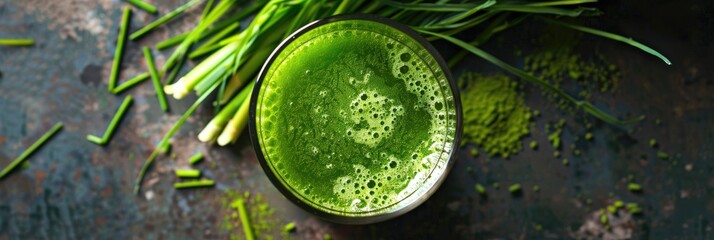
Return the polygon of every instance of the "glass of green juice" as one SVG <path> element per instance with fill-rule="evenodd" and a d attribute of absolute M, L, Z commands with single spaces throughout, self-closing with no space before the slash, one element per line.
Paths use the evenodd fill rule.
<path fill-rule="evenodd" d="M 281 43 L 270 56 L 260 72 L 250 100 L 250 133 L 260 164 L 273 184 L 290 200 L 307 211 L 330 221 L 349 224 L 366 224 L 390 219 L 412 210 L 432 195 L 443 181 L 454 162 L 462 130 L 461 107 L 457 87 L 444 61 L 432 45 L 409 28 L 387 19 L 366 15 L 343 15 L 316 21 L 301 28 Z"/>

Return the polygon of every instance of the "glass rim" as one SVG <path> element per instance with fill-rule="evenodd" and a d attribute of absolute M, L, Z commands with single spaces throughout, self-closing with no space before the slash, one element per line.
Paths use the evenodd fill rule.
<path fill-rule="evenodd" d="M 456 159 L 463 129 L 462 111 L 459 90 L 448 66 L 437 50 L 423 37 L 407 26 L 390 19 L 374 15 L 360 14 L 343 14 L 320 19 L 307 24 L 292 33 L 275 48 L 264 63 L 257 77 L 251 96 L 249 106 L 249 120 L 248 125 L 251 141 L 259 163 L 272 184 L 290 201 L 304 210 L 323 219 L 333 222 L 345 224 L 365 224 L 383 221 L 402 215 L 412 210 L 420 205 L 436 192 L 447 177 Z M 389 212 L 368 216 L 349 216 L 339 215 L 323 211 L 305 202 L 283 184 L 270 167 L 263 153 L 257 131 L 256 110 L 262 84 L 270 67 L 285 48 L 300 36 L 318 27 L 331 23 L 349 20 L 365 20 L 387 25 L 405 34 L 413 39 L 431 55 L 441 69 L 449 85 L 452 95 L 456 113 L 455 134 L 451 150 L 448 155 L 447 161 L 443 172 L 429 189 L 424 192 L 411 203 Z"/>

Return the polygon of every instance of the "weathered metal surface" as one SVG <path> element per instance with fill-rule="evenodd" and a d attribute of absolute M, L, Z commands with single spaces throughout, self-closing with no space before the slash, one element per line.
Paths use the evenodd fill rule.
<path fill-rule="evenodd" d="M 261 193 L 276 211 L 274 217 L 278 223 L 297 222 L 297 231 L 289 236 L 300 238 L 319 238 L 328 232 L 335 239 L 368 238 L 520 238 L 571 238 L 581 236 L 579 229 L 595 216 L 594 212 L 616 199 L 639 203 L 644 209 L 644 215 L 633 217 L 627 227 L 634 238 L 680 239 L 714 239 L 714 106 L 714 36 L 710 32 L 714 22 L 714 9 L 709 1 L 631 1 L 601 4 L 607 15 L 588 24 L 632 36 L 660 50 L 675 63 L 668 67 L 654 58 L 622 44 L 591 37 L 584 38 L 615 63 L 624 74 L 616 93 L 595 98 L 598 105 L 616 113 L 645 114 L 648 120 L 628 127 L 616 127 L 596 122 L 593 142 L 577 144 L 584 150 L 581 157 L 562 151 L 572 164 L 566 167 L 553 157 L 543 126 L 564 116 L 567 120 L 563 142 L 571 143 L 586 130 L 572 116 L 557 110 L 534 90 L 526 91 L 527 105 L 542 112 L 527 140 L 537 139 L 542 147 L 536 151 L 528 149 L 509 159 L 489 159 L 482 154 L 473 159 L 465 149 L 445 183 L 434 196 L 423 205 L 402 217 L 374 225 L 348 226 L 324 222 L 297 208 L 280 195 L 263 174 L 246 134 L 233 147 L 223 148 L 199 143 L 194 136 L 212 115 L 209 106 L 202 107 L 172 140 L 175 157 L 160 156 L 144 182 L 142 193 L 137 196 L 132 193 L 133 182 L 142 163 L 163 135 L 191 103 L 192 99 L 180 101 L 170 100 L 171 114 L 161 113 L 150 83 L 145 83 L 119 96 L 108 93 L 106 88 L 123 2 L 78 0 L 47 1 L 41 0 L 18 1 L 0 0 L 0 37 L 30 37 L 38 41 L 34 47 L 0 47 L 0 166 L 4 167 L 56 122 L 64 121 L 65 129 L 29 159 L 29 167 L 14 172 L 0 182 L 0 239 L 180 239 L 227 238 L 232 234 L 241 235 L 241 229 L 224 229 L 224 217 L 231 212 L 223 205 L 226 191 Z M 191 27 L 200 11 L 193 10 L 189 15 L 158 29 L 145 38 L 127 45 L 121 80 L 145 71 L 140 49 Z M 174 190 L 173 168 L 188 167 L 187 158 L 197 151 L 206 153 L 206 160 L 197 166 L 207 177 L 218 181 L 215 188 L 192 190 Z M 109 144 L 102 148 L 85 140 L 87 134 L 102 134 L 125 94 L 132 94 L 136 100 Z M 527 44 L 532 32 L 513 30 L 483 47 L 512 62 L 510 41 Z M 489 189 L 488 197 L 479 196 L 473 189 L 476 183 L 500 182 L 500 190 Z M 498 70 L 482 60 L 469 58 L 463 66 L 485 72 Z M 132 20 L 132 30 L 156 18 L 137 9 Z M 673 160 L 660 160 L 647 142 L 652 138 L 657 139 L 661 150 L 673 155 Z M 626 187 L 629 174 L 645 188 L 641 194 L 632 194 Z M 506 189 L 512 183 L 520 183 L 525 187 L 522 196 L 513 197 Z M 183 0 L 154 1 L 164 11 L 179 5 Z M 163 64 L 167 51 L 157 55 L 157 64 Z M 540 23 L 528 23 L 523 29 L 538 29 Z M 530 191 L 533 185 L 540 185 L 540 193 Z M 437 46 L 449 52 L 450 46 Z M 661 119 L 662 125 L 656 125 L 654 119 Z"/>

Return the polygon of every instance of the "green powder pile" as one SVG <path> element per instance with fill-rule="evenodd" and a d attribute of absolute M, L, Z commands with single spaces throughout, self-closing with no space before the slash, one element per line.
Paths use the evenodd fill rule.
<path fill-rule="evenodd" d="M 575 35 L 572 33 L 562 33 L 558 32 L 544 36 L 539 41 L 543 47 L 539 50 L 532 53 L 524 58 L 526 71 L 550 83 L 559 88 L 564 87 L 568 83 L 567 89 L 572 90 L 577 97 L 581 99 L 588 100 L 592 98 L 592 93 L 599 92 L 604 93 L 613 92 L 619 81 L 621 74 L 615 65 L 610 63 L 601 54 L 594 54 L 594 56 L 584 56 L 578 53 L 576 47 L 579 41 L 580 35 Z M 565 100 L 548 91 L 541 92 L 550 100 L 555 101 L 558 108 L 564 110 L 573 110 L 574 106 Z"/>
<path fill-rule="evenodd" d="M 506 158 L 519 152 L 522 147 L 521 138 L 530 133 L 529 126 L 531 118 L 531 111 L 524 103 L 523 97 L 518 90 L 518 84 L 507 76 L 501 74 L 486 76 L 468 72 L 463 74 L 459 80 L 463 110 L 463 120 L 464 130 L 463 137 L 464 143 L 470 142 L 475 144 L 482 150 L 492 156 L 498 156 Z"/>
<path fill-rule="evenodd" d="M 223 208 L 226 209 L 226 214 L 224 220 L 224 229 L 230 232 L 230 239 L 241 239 L 245 238 L 238 210 L 234 206 L 236 201 L 241 198 L 245 200 L 245 205 L 249 215 L 251 228 L 257 239 L 273 239 L 277 229 L 279 229 L 281 225 L 278 220 L 272 217 L 275 211 L 263 198 L 261 194 L 256 194 L 252 195 L 247 192 L 242 194 L 232 191 L 227 191 L 226 195 L 223 199 Z"/>

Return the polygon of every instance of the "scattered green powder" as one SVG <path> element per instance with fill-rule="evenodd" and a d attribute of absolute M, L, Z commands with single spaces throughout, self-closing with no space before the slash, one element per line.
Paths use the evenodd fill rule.
<path fill-rule="evenodd" d="M 471 150 L 470 148 L 470 154 L 473 156 L 477 156 L 478 154 L 478 150 L 476 148 L 472 148 Z"/>
<path fill-rule="evenodd" d="M 528 55 L 524 58 L 526 71 L 549 82 L 556 87 L 572 87 L 565 84 L 574 84 L 573 88 L 579 90 L 578 94 L 579 98 L 587 100 L 591 98 L 593 92 L 600 92 L 604 93 L 613 92 L 619 81 L 621 75 L 616 66 L 607 62 L 602 55 L 598 54 L 592 57 L 586 57 L 579 54 L 576 48 L 581 34 L 570 33 L 560 31 L 554 33 L 546 34 L 539 40 L 542 48 Z M 574 105 L 557 96 L 550 91 L 541 92 L 550 100 L 555 101 L 557 108 L 564 110 L 569 111 L 574 109 Z"/>
<path fill-rule="evenodd" d="M 602 213 L 601 214 L 600 220 L 602 224 L 608 224 L 608 216 L 606 214 Z"/>
<path fill-rule="evenodd" d="M 509 192 L 513 193 L 517 193 L 517 192 L 521 191 L 521 185 L 519 184 L 514 184 L 509 187 Z"/>
<path fill-rule="evenodd" d="M 28 169 L 30 166 L 29 161 L 25 161 L 21 164 L 20 168 L 21 166 L 21 169 Z"/>
<path fill-rule="evenodd" d="M 230 232 L 230 239 L 242 239 L 245 237 L 238 212 L 238 209 L 231 206 L 239 199 L 244 199 L 249 216 L 251 228 L 256 239 L 273 239 L 279 236 L 279 232 L 280 226 L 288 226 L 279 224 L 279 219 L 276 219 L 273 215 L 275 211 L 263 198 L 261 194 L 254 194 L 252 195 L 247 192 L 243 194 L 228 190 L 223 200 L 223 205 L 226 212 L 224 220 L 224 229 Z"/>
<path fill-rule="evenodd" d="M 540 232 L 541 231 L 543 230 L 543 226 L 540 224 L 535 224 L 534 229 L 535 227 L 535 230 Z"/>
<path fill-rule="evenodd" d="M 565 126 L 565 119 L 560 119 L 557 123 L 552 125 L 550 124 L 546 124 L 546 132 L 550 133 L 548 137 L 548 139 L 551 144 L 555 149 L 559 149 L 561 145 L 561 140 L 560 138 L 562 134 L 563 130 Z"/>
<path fill-rule="evenodd" d="M 629 183 L 628 185 L 628 189 L 632 192 L 638 192 L 642 191 L 642 189 L 641 185 L 640 185 L 636 183 Z"/>
<path fill-rule="evenodd" d="M 461 95 L 463 110 L 464 136 L 463 134 L 464 143 L 469 142 L 476 144 L 479 148 L 492 156 L 498 156 L 506 158 L 519 152 L 522 146 L 521 138 L 529 134 L 529 125 L 532 115 L 530 109 L 525 105 L 522 94 L 518 92 L 519 85 L 506 75 L 495 75 L 485 76 L 469 72 L 462 74 L 459 82 L 462 89 Z"/>
<path fill-rule="evenodd" d="M 485 187 L 482 185 L 478 183 L 475 186 L 475 190 L 481 195 L 485 195 L 487 193 Z"/>
<path fill-rule="evenodd" d="M 622 209 L 629 212 L 634 215 L 642 213 L 642 209 L 639 207 L 637 203 L 624 203 L 623 201 L 617 200 L 619 201 L 615 201 L 612 205 L 608 205 L 605 209 L 600 209 L 600 214 L 602 215 L 606 215 L 606 211 L 612 214 L 617 214 L 618 209 Z"/>
<path fill-rule="evenodd" d="M 642 209 L 639 207 L 637 203 L 627 203 L 625 208 L 633 214 L 638 214 L 642 213 Z"/>
<path fill-rule="evenodd" d="M 614 214 L 615 212 L 616 214 L 617 208 L 615 206 L 607 206 L 607 211 Z"/>

